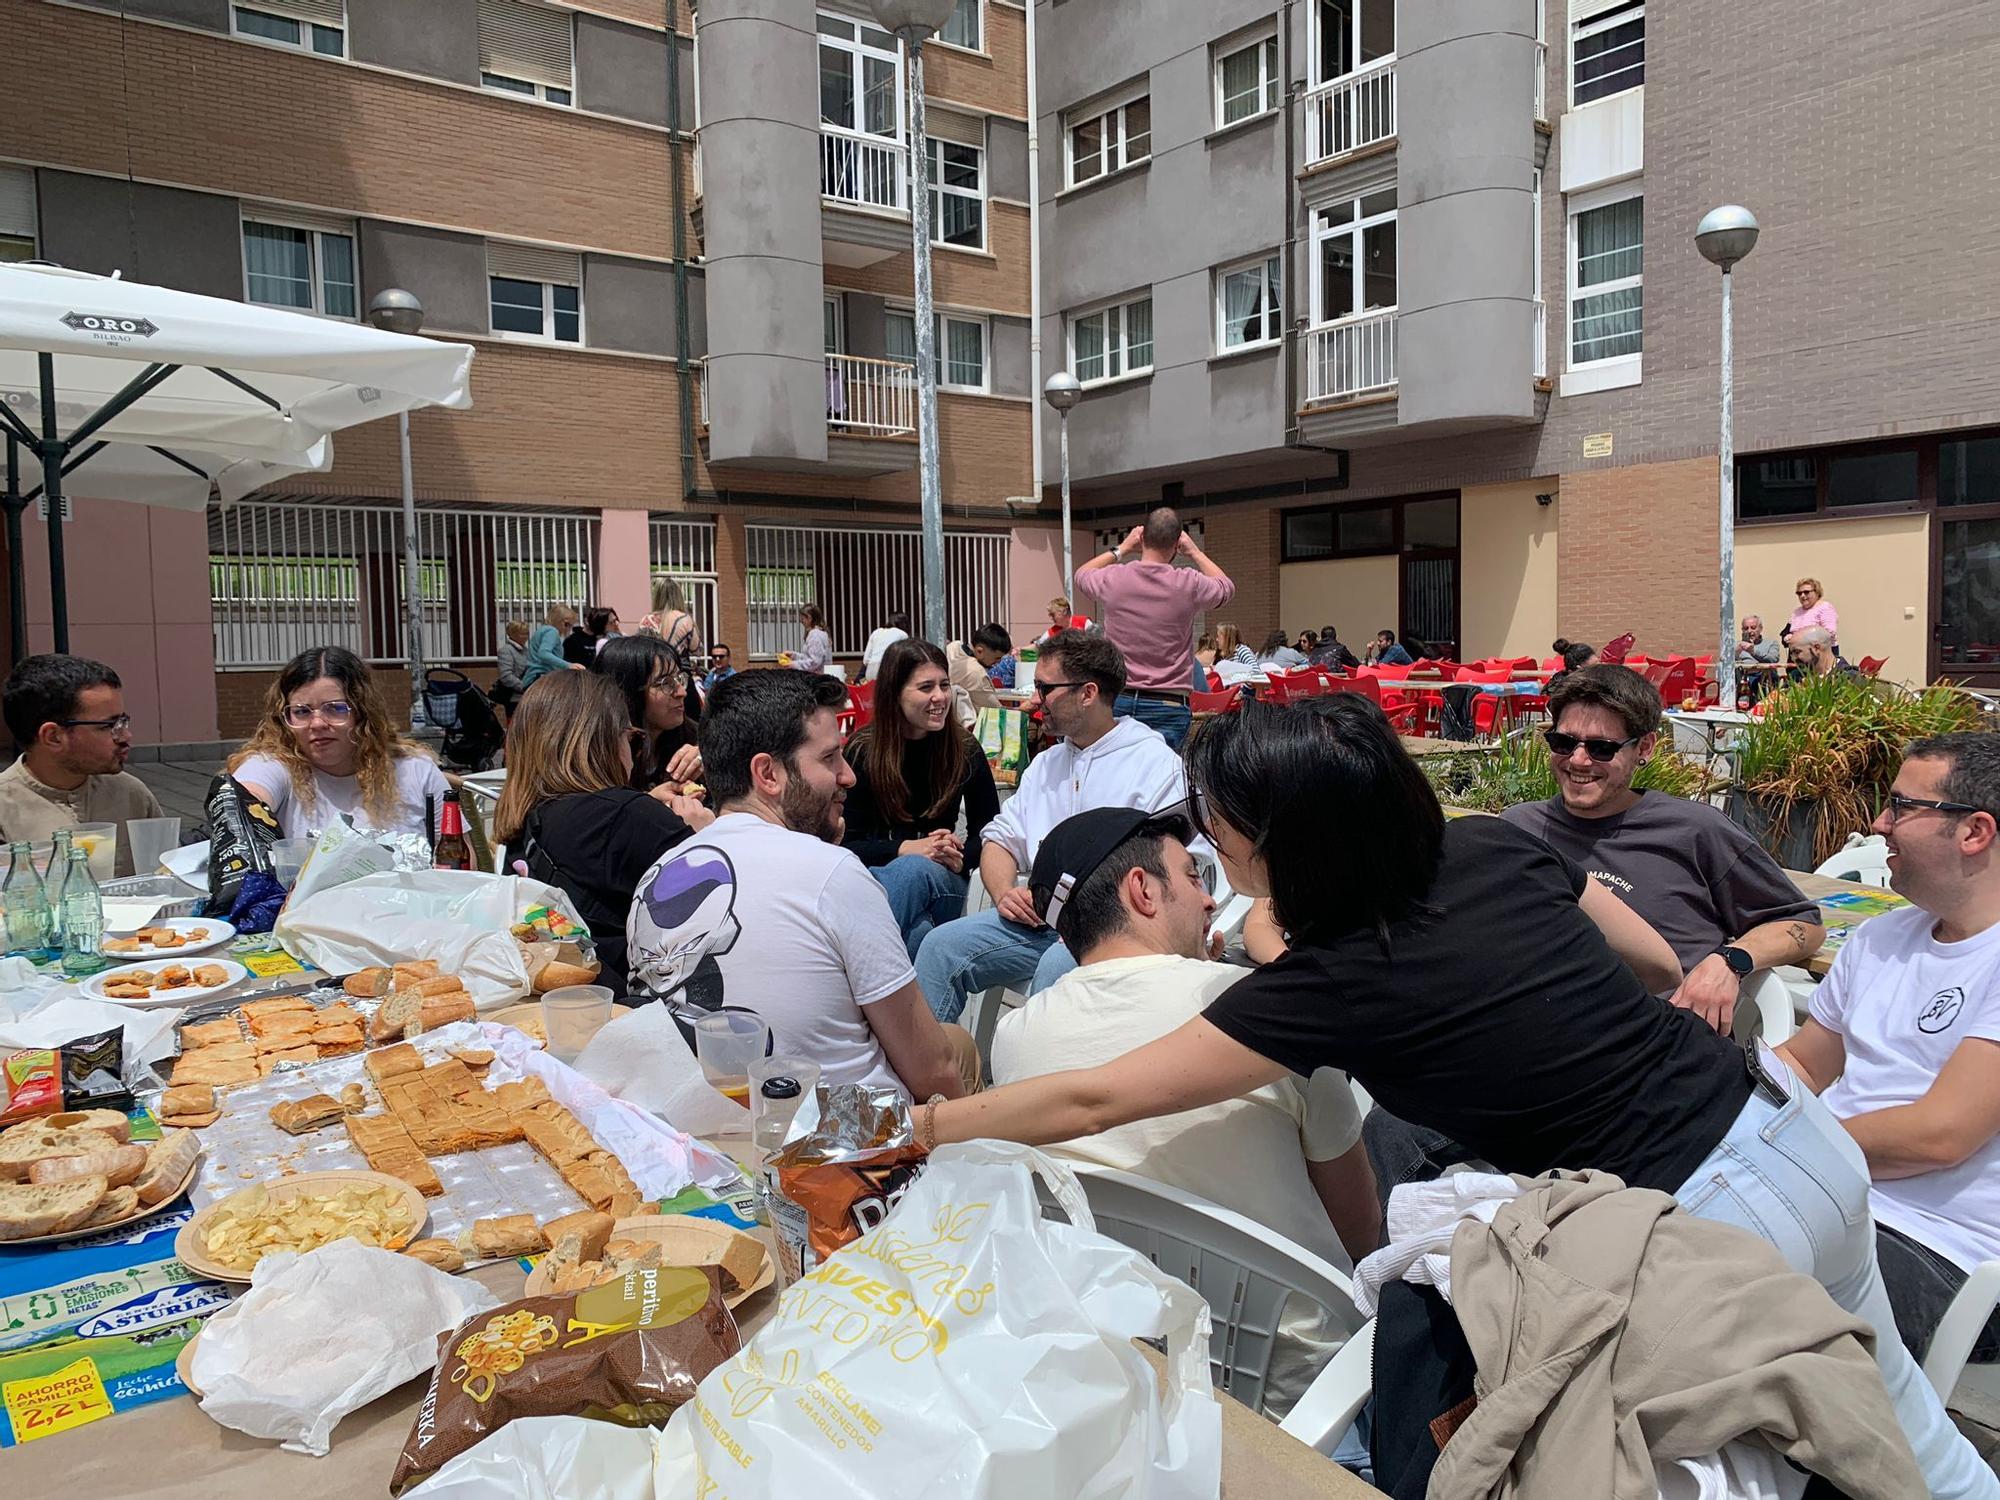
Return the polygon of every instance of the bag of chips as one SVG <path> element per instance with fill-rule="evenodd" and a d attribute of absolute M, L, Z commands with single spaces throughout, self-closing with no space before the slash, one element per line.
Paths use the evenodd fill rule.
<path fill-rule="evenodd" d="M 60 1049 L 61 1087 L 64 1108 L 72 1111 L 98 1108 L 129 1109 L 135 1100 L 124 1078 L 124 1052 L 122 1027 L 66 1041 Z"/>
<path fill-rule="evenodd" d="M 777 1244 L 779 1278 L 786 1286 L 882 1221 L 920 1172 L 926 1152 L 916 1143 L 909 1102 L 895 1089 L 843 1084 L 820 1087 L 800 1108 L 782 1146 L 763 1166 Z"/>
<path fill-rule="evenodd" d="M 225 771 L 215 775 L 204 802 L 211 835 L 211 849 L 208 870 L 208 911 L 220 914 L 232 911 L 246 877 L 253 872 L 272 873 L 271 848 L 281 834 L 272 810 Z"/>
<path fill-rule="evenodd" d="M 628 1426 L 659 1425 L 692 1396 L 700 1381 L 741 1349 L 740 1333 L 724 1303 L 715 1267 L 657 1267 L 573 1294 L 524 1298 L 474 1316 L 439 1339 L 437 1368 L 389 1484 L 396 1496 L 518 1417 L 584 1416 Z"/>

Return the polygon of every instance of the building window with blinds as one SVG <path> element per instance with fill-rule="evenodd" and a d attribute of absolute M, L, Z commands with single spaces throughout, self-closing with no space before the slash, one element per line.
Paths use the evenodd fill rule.
<path fill-rule="evenodd" d="M 260 0 L 254 5 L 232 6 L 232 28 L 236 35 L 334 57 L 346 56 L 344 0 Z"/>
<path fill-rule="evenodd" d="M 478 33 L 481 87 L 537 99 L 568 107 L 574 104 L 573 19 L 571 13 L 520 0 L 478 0 Z"/>
<path fill-rule="evenodd" d="M 1281 338 L 1281 267 L 1277 255 L 1222 269 L 1217 275 L 1217 352 L 1233 352 L 1275 343 Z"/>
<path fill-rule="evenodd" d="M 982 27 L 981 0 L 957 0 L 953 12 L 935 38 L 941 43 L 980 52 L 982 46 Z"/>
<path fill-rule="evenodd" d="M 1120 304 L 1069 315 L 1068 324 L 1070 369 L 1080 383 L 1087 385 L 1150 372 L 1153 366 L 1153 304 L 1150 295 Z"/>
<path fill-rule="evenodd" d="M 358 317 L 358 280 L 352 224 L 325 226 L 244 219 L 242 237 L 246 301 L 350 320 Z"/>
<path fill-rule="evenodd" d="M 35 176 L 30 168 L 0 167 L 0 264 L 34 259 L 37 254 L 37 226 Z"/>
<path fill-rule="evenodd" d="M 1216 49 L 1214 86 L 1216 126 L 1227 126 L 1276 109 L 1280 95 L 1278 43 L 1274 33 L 1232 47 Z"/>
<path fill-rule="evenodd" d="M 1643 318 L 1643 196 L 1632 196 L 1579 209 L 1571 204 L 1570 367 L 1642 354 Z"/>
<path fill-rule="evenodd" d="M 491 330 L 497 337 L 574 344 L 582 343 L 581 258 L 574 253 L 532 247 L 489 243 L 487 248 Z"/>
<path fill-rule="evenodd" d="M 943 313 L 936 315 L 936 343 L 939 357 L 938 382 L 941 389 L 971 394 L 987 393 L 987 322 L 982 319 Z M 885 315 L 885 353 L 888 358 L 916 364 L 914 313 L 908 310 L 890 308 Z"/>

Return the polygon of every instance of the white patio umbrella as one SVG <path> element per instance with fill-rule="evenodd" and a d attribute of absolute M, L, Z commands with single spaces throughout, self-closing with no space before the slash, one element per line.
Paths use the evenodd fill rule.
<path fill-rule="evenodd" d="M 469 408 L 470 346 L 384 332 L 367 326 L 36 264 L 0 265 L 0 428 L 40 460 L 49 511 L 51 584 L 56 650 L 67 650 L 68 624 L 60 516 L 64 474 L 102 463 L 89 493 L 152 504 L 190 504 L 194 485 L 212 479 L 226 502 L 286 474 L 330 464 L 329 433 L 425 405 Z M 17 545 L 10 561 L 19 598 L 21 561 Z"/>

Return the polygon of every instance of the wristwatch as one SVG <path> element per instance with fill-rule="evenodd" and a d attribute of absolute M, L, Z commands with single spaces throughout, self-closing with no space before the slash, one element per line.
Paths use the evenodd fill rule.
<path fill-rule="evenodd" d="M 1755 961 L 1747 951 L 1739 947 L 1725 943 L 1715 950 L 1716 954 L 1722 956 L 1732 973 L 1740 980 L 1747 978 L 1755 970 Z"/>

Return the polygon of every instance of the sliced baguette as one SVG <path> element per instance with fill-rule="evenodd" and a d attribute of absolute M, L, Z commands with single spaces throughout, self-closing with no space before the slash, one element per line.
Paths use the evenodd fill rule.
<path fill-rule="evenodd" d="M 0 1180 L 26 1182 L 31 1164 L 44 1158 L 76 1156 L 114 1148 L 122 1142 L 107 1131 L 84 1129 L 61 1130 L 44 1128 L 40 1130 L 15 1130 L 0 1139 Z"/>
<path fill-rule="evenodd" d="M 382 1042 L 402 1037 L 411 1021 L 417 1019 L 421 1012 L 424 998 L 417 990 L 404 990 L 390 996 L 382 1001 L 370 1023 L 369 1034 L 371 1041 Z"/>
<path fill-rule="evenodd" d="M 144 1146 L 126 1144 L 77 1156 L 43 1158 L 30 1164 L 28 1179 L 32 1185 L 48 1185 L 91 1176 L 103 1176 L 109 1188 L 121 1188 L 136 1181 L 148 1164 L 148 1152 Z"/>
<path fill-rule="evenodd" d="M 75 1129 L 100 1130 L 112 1135 L 121 1142 L 130 1141 L 131 1120 L 124 1112 L 111 1109 L 93 1109 L 67 1112 L 43 1117 L 40 1123 L 52 1129 Z"/>
<path fill-rule="evenodd" d="M 101 1175 L 47 1186 L 0 1184 L 0 1241 L 32 1238 L 77 1228 L 90 1218 L 109 1190 Z"/>
<path fill-rule="evenodd" d="M 148 1206 L 164 1201 L 172 1196 L 199 1156 L 198 1138 L 188 1129 L 171 1130 L 151 1147 L 145 1170 L 135 1183 L 139 1201 Z"/>
<path fill-rule="evenodd" d="M 117 1223 L 137 1213 L 140 1207 L 136 1189 L 130 1186 L 112 1187 L 80 1227 L 91 1228 Z"/>

